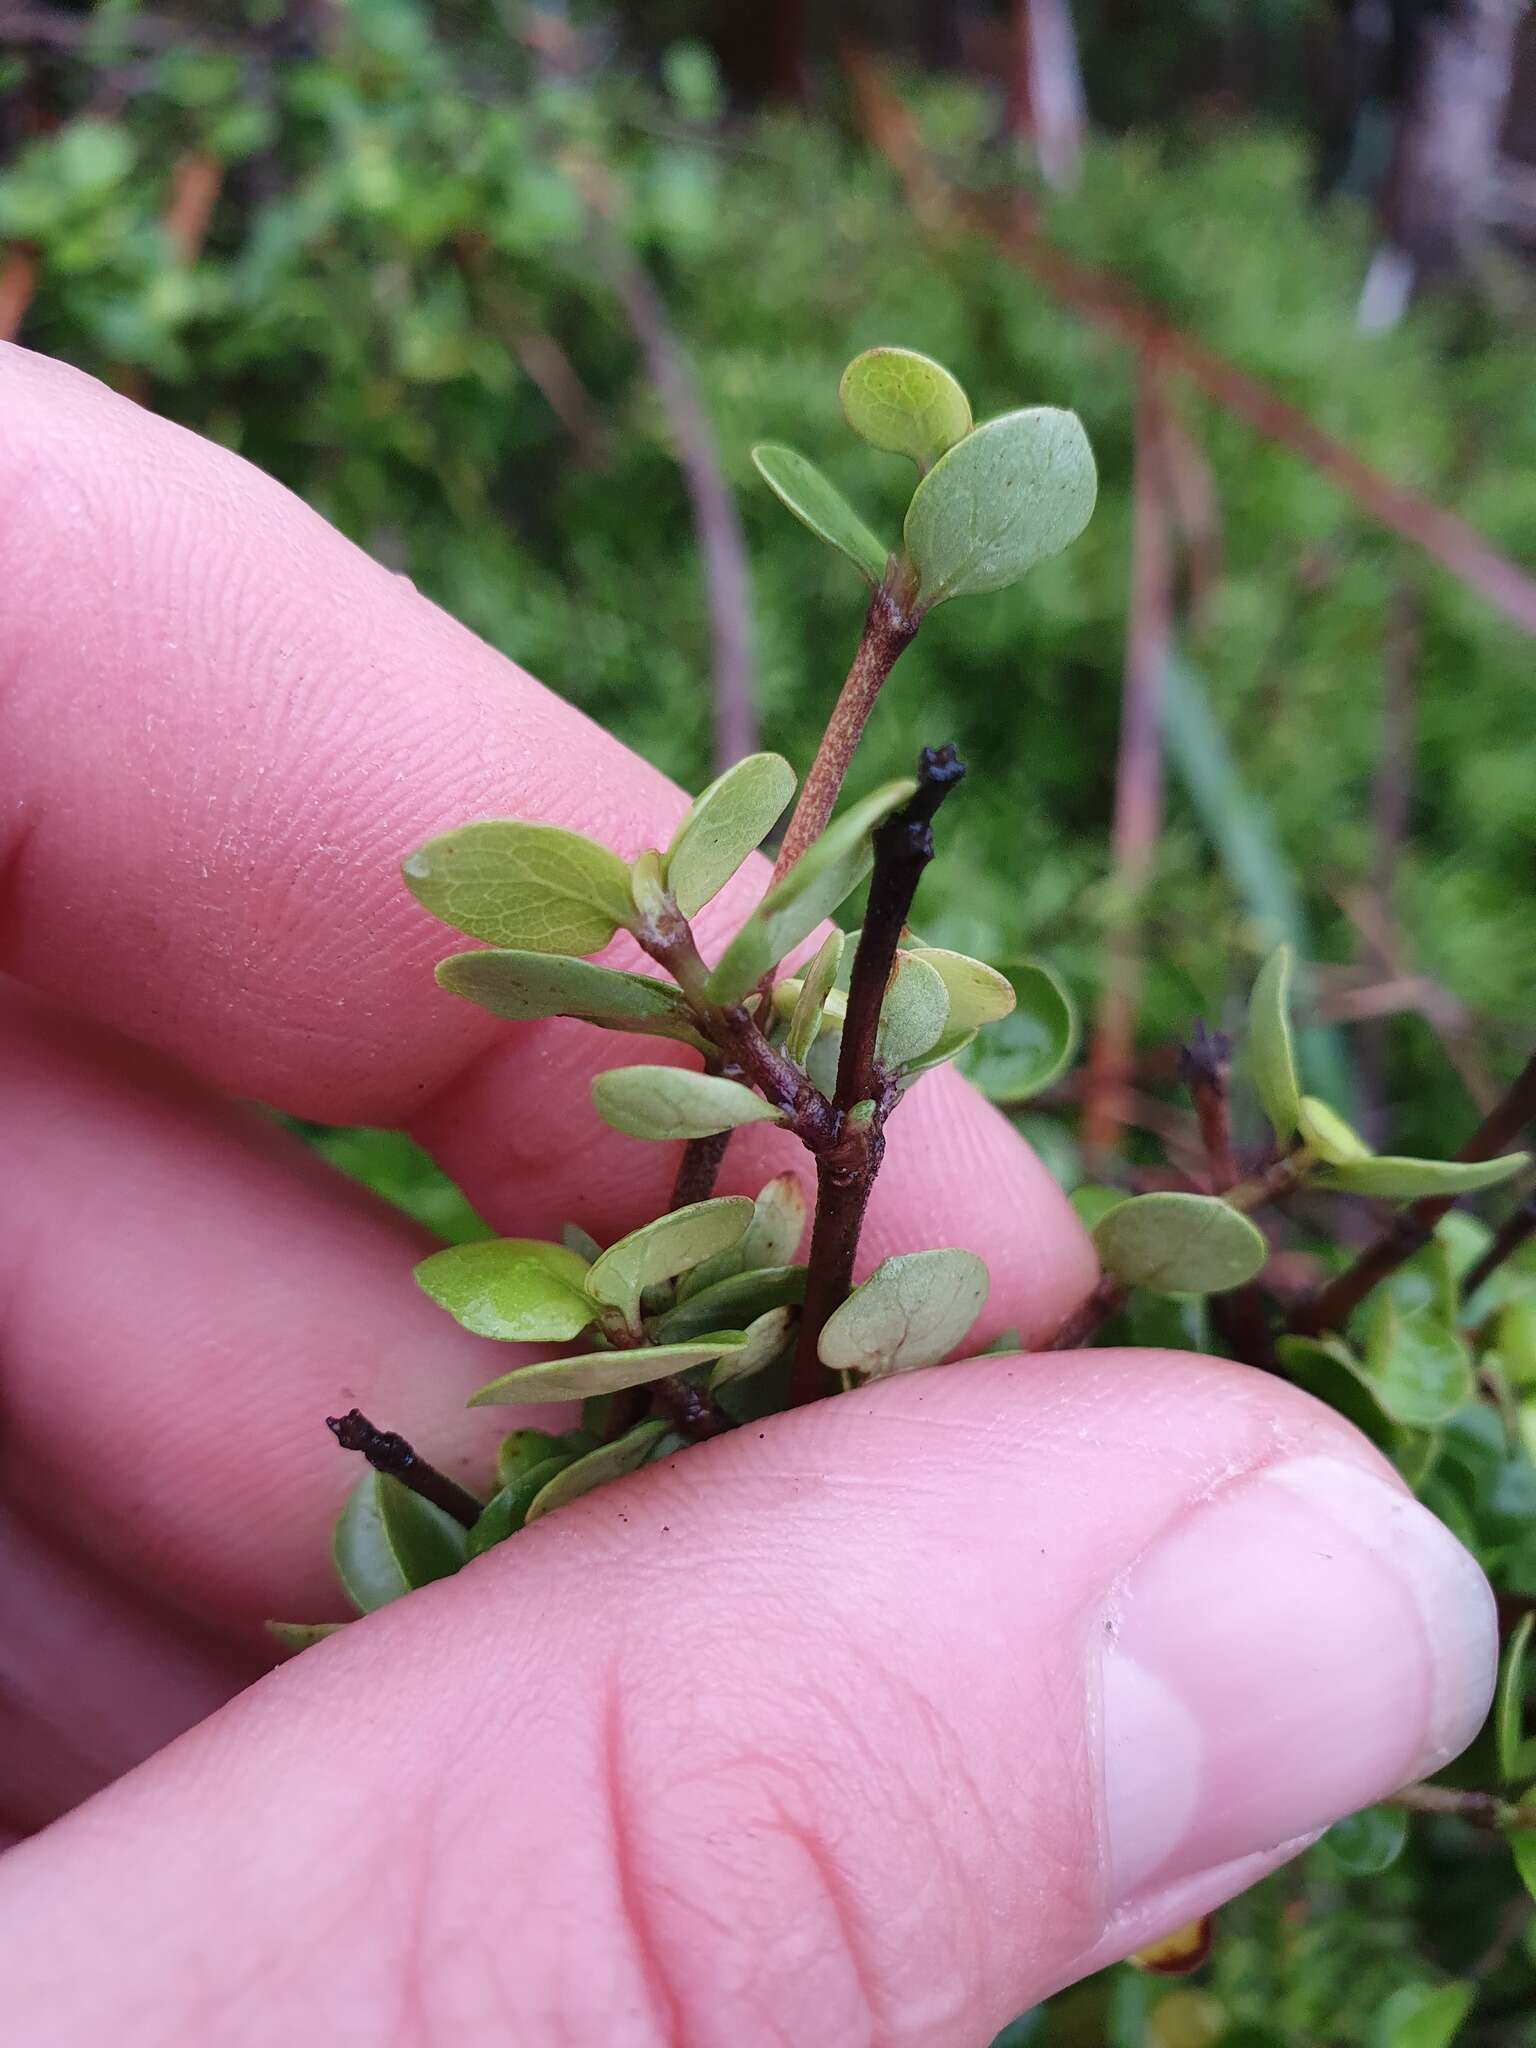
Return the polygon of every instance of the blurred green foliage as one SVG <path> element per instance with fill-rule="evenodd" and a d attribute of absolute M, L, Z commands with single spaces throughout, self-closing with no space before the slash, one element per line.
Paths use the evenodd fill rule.
<path fill-rule="evenodd" d="M 746 525 L 764 743 L 806 761 L 855 638 L 862 596 L 854 571 L 787 519 L 749 466 L 754 440 L 804 447 L 881 531 L 894 531 L 911 472 L 856 442 L 837 416 L 837 373 L 859 348 L 893 340 L 938 356 L 987 412 L 1032 401 L 1073 406 L 1088 424 L 1102 485 L 1087 537 L 1010 593 L 934 613 L 873 719 L 856 787 L 907 771 L 916 742 L 952 740 L 984 771 L 953 811 L 922 905 L 925 936 L 997 959 L 1045 954 L 1090 1007 L 1116 899 L 1106 851 L 1125 623 L 1132 401 L 1125 355 L 978 241 L 924 242 L 885 172 L 833 113 L 729 117 L 707 53 L 675 42 L 645 71 L 544 67 L 490 5 L 352 0 L 322 46 L 273 42 L 270 8 L 249 0 L 204 40 L 144 54 L 128 8 L 102 7 L 85 47 L 45 63 L 46 100 L 62 118 L 0 173 L 0 241 L 34 246 L 39 278 L 21 338 L 112 380 L 276 475 L 419 588 L 691 787 L 708 778 L 710 637 L 689 508 L 663 410 L 608 276 L 615 252 L 652 270 L 691 358 Z M 1536 812 L 1529 777 L 1530 646 L 1474 596 L 1424 565 L 1297 461 L 1201 403 L 1182 407 L 1215 478 L 1222 571 L 1182 648 L 1185 715 L 1146 917 L 1145 1046 L 1176 1043 L 1195 1014 L 1232 1022 L 1277 922 L 1305 921 L 1317 961 L 1356 962 L 1362 947 L 1339 902 L 1372 875 L 1387 615 L 1406 590 L 1420 607 L 1411 812 L 1395 884 L 1404 955 L 1468 1009 L 1489 1068 L 1505 1075 L 1528 1042 Z M 1045 204 L 1049 231 L 1077 257 L 1112 268 L 1399 480 L 1464 513 L 1498 546 L 1529 557 L 1536 528 L 1536 425 L 1527 337 L 1463 306 L 1418 313 L 1391 334 L 1363 336 L 1353 323 L 1368 226 L 1349 208 L 1312 209 L 1305 143 L 1285 129 L 1136 130 L 1091 149 L 1077 190 Z M 1409 2048 L 1412 1987 L 1476 1979 L 1479 1999 L 1462 2041 L 1516 2043 L 1536 1992 L 1536 1948 L 1503 1847 L 1450 1822 L 1415 1822 L 1407 1851 L 1384 1875 L 1349 1878 L 1323 1847 L 1228 1911 L 1199 1995 L 1115 1971 L 1020 2022 L 1007 2040 L 1176 2048 L 1188 2041 Z M 1439 1439 L 1434 1501 L 1514 1591 L 1536 1592 L 1536 1471 L 1487 1405 L 1469 1405 Z M 1472 1121 L 1465 1094 L 1427 1025 L 1408 1015 L 1384 1030 L 1379 1076 L 1394 1151 L 1450 1152 Z M 403 1139 L 312 1133 L 336 1162 L 453 1239 L 483 1228 Z M 919 99 L 929 140 L 960 174 L 986 185 L 1020 175 L 994 143 L 995 110 L 975 88 L 929 79 Z M 188 155 L 219 166 L 218 204 L 196 253 L 179 255 L 164 222 Z M 1069 1125 L 1033 1112 L 1028 1125 L 1065 1179 L 1078 1175 Z M 1154 1303 L 1142 1335 L 1201 1341 L 1187 1307 Z M 600 164 L 614 205 L 596 221 L 570 171 Z M 1487 1743 L 1458 1768 L 1466 1784 L 1494 1777 Z"/>

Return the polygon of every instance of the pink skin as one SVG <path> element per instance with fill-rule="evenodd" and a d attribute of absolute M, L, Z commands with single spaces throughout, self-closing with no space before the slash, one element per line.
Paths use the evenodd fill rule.
<path fill-rule="evenodd" d="M 0 1182 L 1 1483 L 14 1520 L 0 1549 L 0 1829 L 32 1836 L 0 1860 L 0 1959 L 16 2038 L 53 2048 L 271 2042 L 779 2043 L 973 2048 L 1036 1997 L 1242 1887 L 1334 1817 L 1456 1753 L 1484 1714 L 1493 1665 L 1490 1601 L 1475 1567 L 1341 1421 L 1272 1378 L 1184 1355 L 1127 1352 L 987 1360 L 897 1382 L 730 1437 L 564 1511 L 475 1567 L 260 1680 L 259 1618 L 333 1613 L 324 1531 L 352 1474 L 318 1419 L 353 1399 L 474 1475 L 507 1413 L 458 1413 L 456 1397 L 510 1361 L 433 1312 L 408 1279 L 418 1237 L 225 1096 L 413 1129 L 500 1229 L 543 1232 L 572 1215 L 603 1236 L 654 1209 L 671 1161 L 598 1126 L 583 1083 L 598 1062 L 635 1056 L 579 1026 L 501 1027 L 432 986 L 446 935 L 402 895 L 398 857 L 429 833 L 473 816 L 515 812 L 583 828 L 628 853 L 665 840 L 684 800 L 660 778 L 245 467 L 54 364 L 0 350 L 0 877 L 0 1102 L 10 1170 Z M 994 1285 L 985 1328 L 1044 1332 L 1092 1283 L 1092 1256 L 1066 1204 L 1004 1123 L 953 1079 L 929 1078 L 895 1124 L 867 1252 L 960 1241 L 988 1257 Z M 775 1134 L 735 1148 L 728 1185 L 750 1188 L 793 1155 Z"/>

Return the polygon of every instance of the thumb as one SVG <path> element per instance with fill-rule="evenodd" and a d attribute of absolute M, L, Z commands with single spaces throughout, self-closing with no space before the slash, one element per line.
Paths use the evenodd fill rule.
<path fill-rule="evenodd" d="M 1491 1599 L 1474 1563 L 1339 1418 L 1270 1377 L 1183 1354 L 1105 1352 L 983 1361 L 899 1379 L 735 1433 L 565 1509 L 467 1570 L 303 1655 L 94 1801 L 0 1861 L 0 1955 L 19 2037 L 33 2044 L 263 2044 L 278 2040 L 663 2044 L 870 2043 L 975 2048 L 1039 1996 L 1241 1890 L 1329 1821 L 1447 1760 L 1472 1737 L 1487 1708 L 1496 1648 Z"/>

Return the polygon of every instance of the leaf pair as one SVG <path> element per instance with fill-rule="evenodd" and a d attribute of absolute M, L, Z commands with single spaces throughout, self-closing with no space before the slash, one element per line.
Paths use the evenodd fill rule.
<path fill-rule="evenodd" d="M 1531 1161 L 1523 1151 L 1492 1160 L 1442 1161 L 1373 1154 L 1362 1138 L 1327 1104 L 1300 1092 L 1289 1012 L 1292 959 L 1289 947 L 1281 946 L 1270 956 L 1259 973 L 1250 999 L 1248 1045 L 1251 1076 L 1267 1118 L 1282 1144 L 1298 1139 L 1309 1176 L 1318 1184 L 1341 1191 L 1394 1201 L 1460 1196 L 1494 1187 L 1519 1174 Z"/>
<path fill-rule="evenodd" d="M 1035 563 L 1063 549 L 1083 530 L 1096 498 L 1096 471 L 1086 436 L 1076 415 L 1047 406 L 1020 410 L 973 428 L 968 398 L 949 371 L 911 350 L 874 349 L 855 359 L 843 375 L 839 394 L 849 423 L 872 446 L 911 457 L 921 474 L 905 518 L 903 544 L 906 579 L 915 586 L 910 609 L 919 614 L 950 598 L 1001 589 L 1019 580 Z M 767 443 L 752 451 L 758 469 L 781 501 L 817 535 L 844 553 L 873 586 L 886 581 L 890 552 L 821 472 L 795 450 Z"/>

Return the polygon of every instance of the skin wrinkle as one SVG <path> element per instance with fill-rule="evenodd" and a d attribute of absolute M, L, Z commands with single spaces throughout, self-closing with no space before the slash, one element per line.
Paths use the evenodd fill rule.
<path fill-rule="evenodd" d="M 870 2048 L 881 2038 L 878 2030 L 886 2023 L 877 1973 L 867 1964 L 868 1939 L 841 1873 L 812 1830 L 803 1826 L 781 1807 L 772 1808 L 774 1830 L 799 1847 L 836 1929 L 841 1953 L 846 1957 L 854 1986 L 863 2008 L 864 2042 Z M 842 2034 L 837 2048 L 857 2048 L 855 2041 Z"/>
<path fill-rule="evenodd" d="M 635 1849 L 624 1727 L 624 1704 L 620 1673 L 616 1664 L 607 1673 L 598 1725 L 600 1771 L 608 1824 L 611 1857 L 622 1924 L 629 1931 L 639 1971 L 650 2006 L 650 2023 L 656 2040 L 670 2048 L 689 2048 L 682 2024 L 682 2002 L 664 1958 L 665 1948 L 659 1937 L 645 1873 L 640 1868 Z"/>

